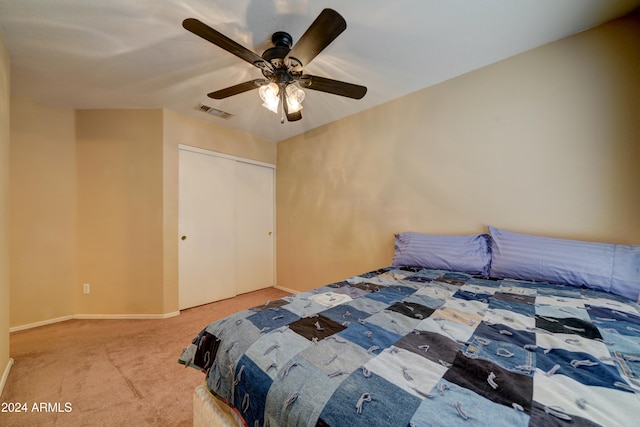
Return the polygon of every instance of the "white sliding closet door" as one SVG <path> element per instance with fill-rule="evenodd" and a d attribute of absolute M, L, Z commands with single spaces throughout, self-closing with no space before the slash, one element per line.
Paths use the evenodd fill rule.
<path fill-rule="evenodd" d="M 179 150 L 179 308 L 183 309 L 231 297 L 236 295 L 236 279 L 235 262 L 236 258 L 235 235 L 235 200 L 236 196 L 235 173 L 235 161 L 224 158 L 183 150 Z"/>
<path fill-rule="evenodd" d="M 179 149 L 179 308 L 183 309 L 231 297 L 243 293 L 274 285 L 274 169 L 268 165 L 250 163 L 231 157 L 194 149 Z"/>
<path fill-rule="evenodd" d="M 271 168 L 237 161 L 236 243 L 237 253 L 237 268 L 236 273 L 238 294 L 245 293 L 274 285 L 274 238 L 273 234 L 274 220 L 274 170 Z"/>

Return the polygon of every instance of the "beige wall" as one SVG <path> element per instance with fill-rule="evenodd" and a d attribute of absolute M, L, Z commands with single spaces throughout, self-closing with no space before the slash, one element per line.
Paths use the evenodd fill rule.
<path fill-rule="evenodd" d="M 579 239 L 640 244 L 640 84 L 640 18 L 636 15 L 550 44 L 279 143 L 277 178 L 277 255 L 278 285 L 301 291 L 392 263 L 394 232 L 461 233 L 484 232 L 488 225 L 524 232 Z"/>
<path fill-rule="evenodd" d="M 11 326 L 20 325 L 67 316 L 73 314 L 72 287 L 75 281 L 76 240 L 76 189 L 74 115 L 73 110 L 48 106 L 17 97 L 11 97 L 11 245 Z"/>
<path fill-rule="evenodd" d="M 162 110 L 78 110 L 76 116 L 78 193 L 77 198 L 77 281 L 74 285 L 76 314 L 163 314 L 162 199 Z M 81 292 L 83 283 L 91 284 L 91 293 L 86 295 Z"/>
<path fill-rule="evenodd" d="M 2 32 L 0 32 L 0 379 L 3 376 L 8 366 L 10 354 L 9 344 L 10 304 L 9 233 L 10 227 L 9 187 L 10 143 L 10 62 L 9 53 L 5 44 Z M 0 393 L 2 393 L 2 384 L 0 384 Z"/>
<path fill-rule="evenodd" d="M 177 154 L 177 144 L 183 144 L 231 155 L 268 163 L 275 163 L 277 159 L 277 144 L 247 133 L 240 132 L 236 130 L 220 126 L 210 122 L 182 115 L 168 110 L 164 110 L 164 138 L 167 144 L 165 148 L 170 152 Z"/>

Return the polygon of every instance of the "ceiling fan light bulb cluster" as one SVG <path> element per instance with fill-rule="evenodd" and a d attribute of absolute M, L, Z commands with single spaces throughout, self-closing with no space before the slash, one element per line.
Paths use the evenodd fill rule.
<path fill-rule="evenodd" d="M 279 97 L 279 88 L 277 84 L 272 82 L 271 84 L 261 86 L 259 89 L 259 94 L 263 102 L 262 106 L 276 114 L 278 113 Z"/>
<path fill-rule="evenodd" d="M 291 113 L 297 113 L 303 108 L 302 103 L 305 97 L 305 92 L 296 85 L 291 84 L 287 86 L 286 91 L 286 96 L 288 111 Z"/>

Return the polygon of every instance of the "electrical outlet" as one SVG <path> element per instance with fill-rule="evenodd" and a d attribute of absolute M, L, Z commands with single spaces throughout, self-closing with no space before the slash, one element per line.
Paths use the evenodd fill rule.
<path fill-rule="evenodd" d="M 83 284 L 83 293 L 86 294 L 90 294 L 90 284 L 86 283 L 87 284 Z"/>

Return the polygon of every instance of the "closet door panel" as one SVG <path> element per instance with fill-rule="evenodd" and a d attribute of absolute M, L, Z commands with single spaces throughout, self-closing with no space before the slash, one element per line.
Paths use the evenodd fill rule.
<path fill-rule="evenodd" d="M 237 264 L 236 274 L 237 280 L 237 293 L 244 293 L 272 286 L 274 282 L 274 244 L 275 240 L 274 219 L 274 168 L 239 162 L 237 166 L 236 234 Z"/>
<path fill-rule="evenodd" d="M 236 295 L 236 194 L 236 161 L 220 157 L 183 150 L 179 150 L 179 308 L 183 309 L 231 297 Z"/>

